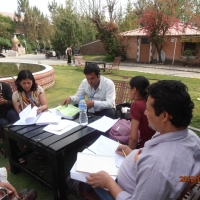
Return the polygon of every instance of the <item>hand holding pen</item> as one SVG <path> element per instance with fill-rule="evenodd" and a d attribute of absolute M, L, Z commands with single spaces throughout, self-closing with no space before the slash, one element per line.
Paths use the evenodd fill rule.
<path fill-rule="evenodd" d="M 125 145 L 121 145 L 119 141 L 118 140 L 119 145 L 116 150 L 115 152 L 118 154 L 126 157 L 132 150 L 129 146 Z"/>

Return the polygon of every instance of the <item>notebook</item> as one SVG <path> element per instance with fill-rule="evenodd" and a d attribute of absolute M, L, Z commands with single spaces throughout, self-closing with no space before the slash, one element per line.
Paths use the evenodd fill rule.
<path fill-rule="evenodd" d="M 57 114 L 64 118 L 69 119 L 74 119 L 79 112 L 79 108 L 71 104 L 68 104 L 68 106 L 65 106 L 65 105 L 57 107 L 56 112 Z"/>

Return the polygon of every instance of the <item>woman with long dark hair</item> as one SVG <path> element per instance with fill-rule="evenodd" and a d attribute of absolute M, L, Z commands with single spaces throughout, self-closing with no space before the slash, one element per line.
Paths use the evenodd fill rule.
<path fill-rule="evenodd" d="M 128 144 L 131 149 L 139 148 L 143 147 L 145 142 L 151 139 L 151 138 L 155 133 L 155 131 L 150 128 L 149 127 L 148 123 L 147 118 L 144 113 L 146 108 L 146 96 L 147 94 L 146 89 L 150 84 L 147 78 L 143 76 L 135 76 L 130 80 L 129 84 L 129 88 L 128 95 L 129 93 L 129 98 L 134 101 L 131 105 L 130 113 L 131 121 L 131 133 L 130 135 Z"/>
<path fill-rule="evenodd" d="M 30 71 L 28 70 L 21 70 L 19 73 L 17 78 L 15 82 L 17 89 L 18 90 L 13 93 L 12 99 L 15 110 L 19 113 L 30 104 L 31 104 L 32 108 L 33 106 L 37 106 L 38 107 L 37 112 L 40 113 L 44 111 L 48 108 L 47 101 L 44 91 L 44 89 L 36 83 L 34 77 Z"/>

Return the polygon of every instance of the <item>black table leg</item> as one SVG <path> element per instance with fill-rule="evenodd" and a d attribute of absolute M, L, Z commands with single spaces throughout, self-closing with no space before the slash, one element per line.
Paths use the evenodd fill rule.
<path fill-rule="evenodd" d="M 63 157 L 62 152 L 58 154 L 53 154 L 52 152 L 51 159 L 52 174 L 53 180 L 51 181 L 53 181 L 52 185 L 54 196 L 54 200 L 67 200 L 66 191 L 66 178 L 65 173 L 64 156 Z"/>
<path fill-rule="evenodd" d="M 17 161 L 18 159 L 18 155 L 19 149 L 16 141 L 9 137 L 9 133 L 7 132 L 6 131 L 5 136 L 6 142 L 7 152 L 9 159 L 10 166 L 11 168 L 11 172 L 15 174 L 20 170 L 16 167 L 15 168 L 14 161 Z"/>

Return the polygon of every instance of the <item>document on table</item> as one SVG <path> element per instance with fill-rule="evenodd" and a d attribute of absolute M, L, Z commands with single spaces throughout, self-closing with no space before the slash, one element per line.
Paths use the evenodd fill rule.
<path fill-rule="evenodd" d="M 115 164 L 115 160 L 114 157 L 110 156 L 106 156 L 94 154 L 87 154 L 78 152 L 77 157 L 77 161 L 76 170 L 82 172 L 92 173 L 96 173 L 100 171 L 104 171 L 108 173 L 109 175 L 113 175 L 116 176 L 118 171 L 116 168 Z"/>
<path fill-rule="evenodd" d="M 60 123 L 57 125 L 51 125 L 53 124 L 48 125 L 42 129 L 44 130 L 51 133 L 58 135 L 60 135 L 80 125 L 79 123 L 69 120 L 63 119 L 61 119 Z"/>
<path fill-rule="evenodd" d="M 37 114 L 37 108 L 39 107 L 33 106 L 35 107 L 31 108 L 31 105 L 29 105 L 19 113 L 20 120 L 19 120 L 12 125 L 26 125 L 35 124 L 39 125 L 52 124 L 58 124 L 60 122 L 61 118 L 61 117 L 52 113 L 47 111 L 48 112 L 43 112 L 39 114 Z"/>
<path fill-rule="evenodd" d="M 111 128 L 119 119 L 112 119 L 108 117 L 104 116 L 98 120 L 95 120 L 97 121 L 91 123 L 86 126 L 88 126 L 92 128 L 96 129 L 102 132 L 105 132 Z"/>
<path fill-rule="evenodd" d="M 70 176 L 71 178 L 82 182 L 86 182 L 86 177 L 90 175 L 90 173 L 87 173 L 76 171 L 77 162 L 76 161 L 70 171 Z M 87 149 L 86 149 L 82 151 L 84 152 L 83 153 L 91 154 L 95 154 Z M 115 180 L 117 177 L 118 176 L 110 176 Z"/>
<path fill-rule="evenodd" d="M 48 111 L 44 112 L 43 111 L 41 115 L 36 122 L 37 125 L 41 125 L 52 124 L 59 124 L 61 120 L 61 116 L 59 116 Z"/>
<path fill-rule="evenodd" d="M 34 124 L 40 116 L 42 114 L 37 114 L 37 108 L 35 105 L 32 109 L 31 106 L 32 105 L 29 105 L 19 113 L 20 120 L 19 120 L 12 125 L 27 125 Z"/>

